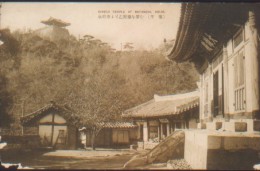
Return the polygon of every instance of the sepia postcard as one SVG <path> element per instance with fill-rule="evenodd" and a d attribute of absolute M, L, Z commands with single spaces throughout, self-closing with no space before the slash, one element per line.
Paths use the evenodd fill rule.
<path fill-rule="evenodd" d="M 41 169 L 52 170 L 56 169 L 111 170 L 148 170 L 152 169 L 181 170 L 193 169 L 212 170 L 260 170 L 260 17 L 260 3 L 218 3 L 186 2 L 132 2 L 0 2 L 0 170 L 32 169 L 36 170 Z"/>

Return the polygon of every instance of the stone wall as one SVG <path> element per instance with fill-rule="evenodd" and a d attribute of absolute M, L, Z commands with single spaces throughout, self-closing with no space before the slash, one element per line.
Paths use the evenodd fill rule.
<path fill-rule="evenodd" d="M 185 130 L 185 148 L 184 157 L 186 161 L 190 164 L 193 169 L 247 169 L 253 169 L 253 165 L 259 162 L 258 153 L 260 150 L 260 135 L 258 134 L 249 133 L 223 132 L 219 131 L 199 130 Z"/>
<path fill-rule="evenodd" d="M 206 169 L 207 151 L 207 138 L 205 134 L 195 134 L 195 132 L 191 131 L 185 131 L 185 144 L 184 157 L 186 161 L 190 164 L 193 169 Z"/>
<path fill-rule="evenodd" d="M 24 135 L 38 135 L 39 133 L 38 126 L 33 126 L 35 127 L 24 127 L 23 130 Z"/>
<path fill-rule="evenodd" d="M 11 151 L 14 150 L 20 150 L 35 149 L 40 147 L 40 137 L 37 135 L 25 135 L 15 136 L 7 135 L 3 135 L 2 137 L 2 141 L 7 143 L 7 145 L 3 150 Z"/>

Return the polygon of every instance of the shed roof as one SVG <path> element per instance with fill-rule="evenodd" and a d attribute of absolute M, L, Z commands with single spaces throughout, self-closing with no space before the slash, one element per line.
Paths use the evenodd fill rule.
<path fill-rule="evenodd" d="M 50 104 L 47 105 L 31 113 L 20 118 L 22 125 L 28 125 L 33 124 L 39 120 L 41 118 L 47 114 L 51 111 L 55 111 L 59 112 L 59 113 L 63 118 L 69 122 L 67 123 L 74 123 L 72 122 L 80 119 L 69 109 L 63 106 L 57 104 L 51 101 Z"/>
<path fill-rule="evenodd" d="M 198 106 L 199 104 L 199 92 L 197 91 L 193 91 L 195 92 L 191 92 L 183 94 L 171 95 L 165 96 L 161 96 L 155 95 L 153 99 L 147 102 L 133 108 L 127 110 L 123 112 L 123 117 L 134 117 L 145 118 L 163 116 L 177 115 L 182 113 L 185 111 L 189 110 Z"/>

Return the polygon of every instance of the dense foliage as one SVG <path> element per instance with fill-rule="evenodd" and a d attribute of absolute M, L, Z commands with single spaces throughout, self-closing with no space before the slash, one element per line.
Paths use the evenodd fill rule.
<path fill-rule="evenodd" d="M 127 51 L 114 51 L 106 44 L 101 45 L 87 40 L 78 40 L 72 36 L 67 40 L 63 40 L 55 42 L 43 39 L 32 32 L 25 32 L 15 31 L 11 36 L 19 43 L 14 45 L 0 49 L 1 66 L 0 75 L 0 102 L 1 126 L 8 125 L 11 123 L 12 129 L 19 129 L 19 122 L 19 118 L 23 115 L 28 114 L 42 107 L 52 100 L 59 104 L 68 106 L 76 112 L 82 119 L 82 125 L 90 125 L 99 121 L 122 119 L 120 116 L 122 111 L 139 104 L 152 99 L 154 94 L 164 95 L 190 91 L 196 89 L 196 83 L 198 76 L 192 64 L 188 63 L 183 63 L 179 64 L 165 59 L 164 54 L 167 49 L 163 46 L 150 51 L 140 51 L 135 50 Z M 18 52 L 13 53 L 14 50 Z"/>

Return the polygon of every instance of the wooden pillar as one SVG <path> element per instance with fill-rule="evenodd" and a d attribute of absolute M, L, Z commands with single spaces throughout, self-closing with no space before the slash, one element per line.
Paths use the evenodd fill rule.
<path fill-rule="evenodd" d="M 170 134 L 170 123 L 168 121 L 167 126 L 167 136 L 171 135 Z"/>
<path fill-rule="evenodd" d="M 250 73 L 252 78 L 251 85 L 250 87 L 252 92 L 251 94 L 252 96 L 250 103 L 252 103 L 252 111 L 260 110 L 259 109 L 259 35 L 258 31 L 259 31 L 256 25 L 256 13 L 253 11 L 249 11 L 249 22 L 250 34 L 249 38 L 250 46 L 250 53 L 251 61 L 251 66 L 249 66 L 251 69 L 251 73 Z"/>
<path fill-rule="evenodd" d="M 213 102 L 214 104 L 213 97 L 214 99 L 213 93 L 214 89 L 213 91 L 213 69 L 212 64 L 209 64 L 210 74 L 209 74 L 210 76 L 208 84 L 208 94 L 209 92 L 208 104 L 209 110 L 207 111 L 210 111 L 210 115 L 208 115 L 209 119 L 213 119 L 214 113 L 214 106 Z"/>
<path fill-rule="evenodd" d="M 204 102 L 205 96 L 205 88 L 203 87 L 205 87 L 204 83 L 205 85 L 204 78 L 204 74 L 201 74 L 200 77 L 200 85 L 199 89 L 200 95 L 199 101 L 200 101 L 199 109 L 200 107 L 199 114 L 199 119 L 202 119 L 200 120 L 204 119 L 205 115 L 204 112 L 205 114 L 204 110 L 205 100 Z"/>
<path fill-rule="evenodd" d="M 223 59 L 224 63 L 223 61 L 224 65 L 224 101 L 223 106 L 224 104 L 223 108 L 224 106 L 224 115 L 225 117 L 228 113 L 229 115 L 229 97 L 228 99 L 229 93 L 228 88 L 229 84 L 228 73 L 228 59 L 227 48 L 225 47 L 223 47 Z"/>
<path fill-rule="evenodd" d="M 161 124 L 159 120 L 158 121 L 159 125 L 158 123 L 158 136 L 160 142 L 161 139 Z"/>
<path fill-rule="evenodd" d="M 161 128 L 161 138 L 163 138 L 163 123 L 159 124 L 162 126 L 160 126 Z"/>
<path fill-rule="evenodd" d="M 170 134 L 173 132 L 172 129 L 172 121 L 169 117 L 169 122 Z"/>
<path fill-rule="evenodd" d="M 148 121 L 144 122 L 143 127 L 143 141 L 147 142 L 148 140 L 148 122 L 146 122 Z"/>
<path fill-rule="evenodd" d="M 175 129 L 175 124 L 171 119 L 171 133 L 173 133 Z"/>
<path fill-rule="evenodd" d="M 150 136 L 150 131 L 149 120 L 147 120 L 147 130 L 148 140 L 149 142 Z"/>
<path fill-rule="evenodd" d="M 55 114 L 52 114 L 52 123 L 51 136 L 51 147 L 53 145 L 53 141 L 54 131 L 54 126 Z"/>

